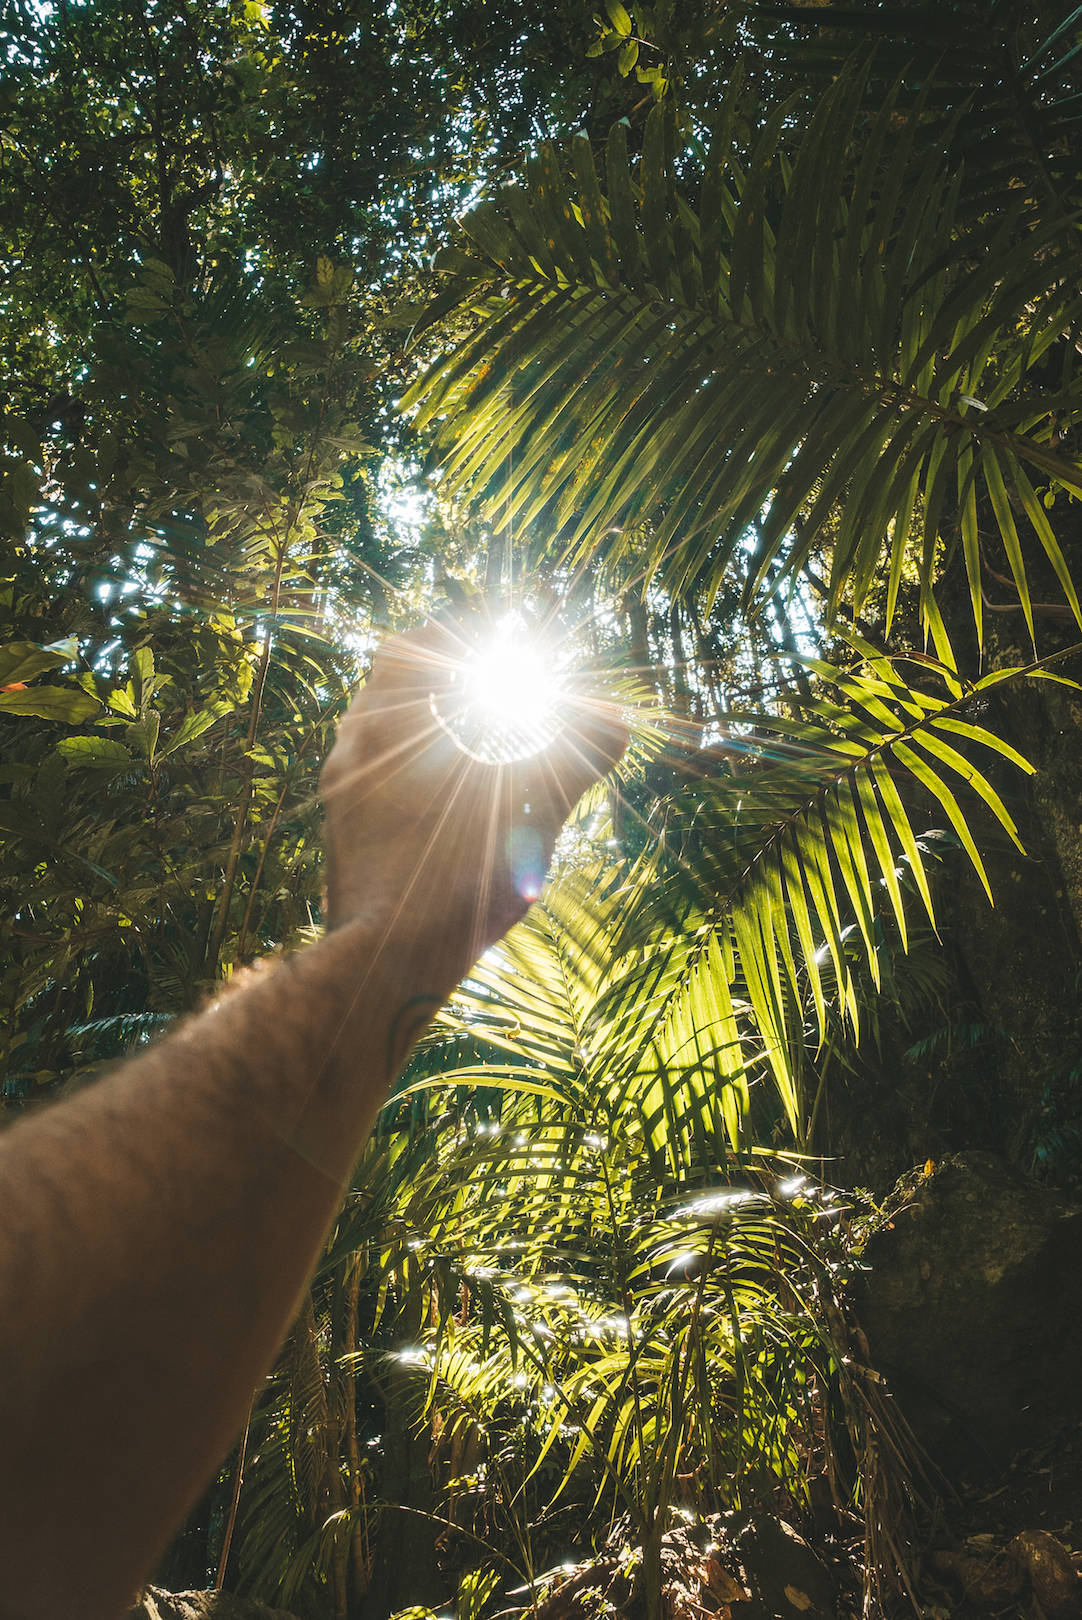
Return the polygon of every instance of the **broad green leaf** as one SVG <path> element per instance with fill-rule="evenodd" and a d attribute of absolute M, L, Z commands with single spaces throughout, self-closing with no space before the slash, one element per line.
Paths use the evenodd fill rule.
<path fill-rule="evenodd" d="M 71 764 L 91 766 L 113 770 L 130 767 L 132 760 L 129 750 L 117 741 L 91 736 L 77 736 L 61 739 L 57 744 L 57 749 Z"/>
<path fill-rule="evenodd" d="M 75 724 L 83 723 L 101 710 L 101 704 L 94 698 L 79 690 L 54 686 L 43 686 L 22 691 L 0 691 L 0 712 L 32 716 Z"/>
<path fill-rule="evenodd" d="M 213 703 L 186 716 L 180 725 L 160 751 L 163 757 L 169 755 L 200 737 L 224 714 L 229 712 L 229 706 L 223 703 Z"/>
<path fill-rule="evenodd" d="M 13 685 L 27 683 L 46 670 L 58 668 L 70 660 L 74 654 L 68 647 L 60 648 L 41 647 L 29 642 L 9 642 L 0 646 L 0 692 Z"/>

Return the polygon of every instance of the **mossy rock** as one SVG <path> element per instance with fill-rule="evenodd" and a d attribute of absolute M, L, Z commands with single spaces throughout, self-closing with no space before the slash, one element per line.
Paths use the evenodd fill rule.
<path fill-rule="evenodd" d="M 928 1175 L 905 1183 L 904 1197 L 889 1224 L 872 1236 L 863 1255 L 869 1269 L 858 1284 L 856 1304 L 869 1344 L 872 1364 L 887 1376 L 903 1410 L 933 1459 L 953 1478 L 974 1477 L 1001 1466 L 1018 1451 L 1049 1439 L 1082 1416 L 1082 1386 L 1078 1374 L 1078 1347 L 1082 1334 L 1082 1211 L 1061 1196 L 1024 1179 L 991 1154 L 971 1152 L 947 1160 Z"/>

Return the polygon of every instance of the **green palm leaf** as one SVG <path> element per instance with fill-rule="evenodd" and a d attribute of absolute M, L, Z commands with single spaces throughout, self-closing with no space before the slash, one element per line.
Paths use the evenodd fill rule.
<path fill-rule="evenodd" d="M 931 816 L 944 818 L 991 899 L 987 875 L 970 824 L 970 801 L 981 801 L 1008 838 L 1021 850 L 1015 823 L 989 772 L 998 758 L 1027 773 L 1033 769 L 1012 746 L 968 715 L 1000 680 L 1042 673 L 1023 669 L 964 684 L 953 668 L 921 655 L 918 686 L 901 673 L 899 663 L 869 650 L 847 671 L 813 659 L 801 660 L 822 684 L 822 696 L 789 695 L 794 715 L 732 714 L 730 747 L 743 756 L 729 774 L 696 783 L 665 803 L 666 846 L 648 846 L 608 913 L 616 950 L 628 964 L 600 998 L 594 1015 L 625 1073 L 639 1073 L 657 1050 L 676 1058 L 672 1032 L 697 1043 L 697 1055 L 741 1052 L 732 1011 L 739 1009 L 744 1055 L 723 1078 L 733 1088 L 767 1065 L 793 1136 L 803 1145 L 807 1125 L 801 1088 L 809 1041 L 820 1050 L 830 1033 L 832 1008 L 841 1007 L 856 1031 L 859 1014 L 854 975 L 863 970 L 879 988 L 885 925 L 906 950 L 915 910 L 935 926 L 929 853 L 921 835 Z"/>
<path fill-rule="evenodd" d="M 700 579 L 708 602 L 745 558 L 745 531 L 758 520 L 762 538 L 745 594 L 782 586 L 818 546 L 831 553 L 830 608 L 864 602 L 883 552 L 890 558 L 889 617 L 907 559 L 915 564 L 929 614 L 941 542 L 960 523 L 975 619 L 981 624 L 981 569 L 975 514 L 990 509 L 1028 617 L 1032 555 L 1047 556 L 1076 615 L 1081 608 L 1061 550 L 1031 481 L 1082 494 L 1082 468 L 1056 453 L 1051 442 L 1069 407 L 1036 386 L 1033 366 L 1082 313 L 1075 236 L 1058 223 L 1019 235 L 1016 217 L 961 226 L 956 177 L 938 149 L 919 150 L 917 114 L 897 128 L 892 96 L 867 128 L 861 75 L 845 74 L 831 90 L 790 158 L 784 106 L 763 127 L 745 159 L 705 172 L 698 213 L 676 187 L 670 154 L 674 138 L 663 106 L 650 115 L 641 160 L 630 166 L 622 128 L 610 139 L 603 193 L 586 142 L 572 143 L 573 179 L 548 149 L 522 191 L 505 192 L 463 222 L 473 244 L 472 271 L 455 270 L 459 304 L 480 318 L 472 339 L 434 364 L 406 397 L 420 422 L 434 426 L 448 488 L 477 498 L 491 523 L 557 533 L 567 561 L 618 567 L 645 536 L 647 577 L 675 596 Z"/>
<path fill-rule="evenodd" d="M 791 1141 L 805 1147 L 811 1116 L 806 1090 L 811 1061 L 844 1023 L 859 1035 L 862 979 L 879 989 L 892 949 L 908 950 L 915 922 L 934 931 L 933 854 L 923 834 L 930 822 L 945 822 L 991 899 L 990 886 L 971 823 L 976 802 L 1020 850 L 1018 830 L 992 774 L 997 763 L 1030 773 L 1029 762 L 978 718 L 993 689 L 1011 679 L 1055 676 L 1038 666 L 964 682 L 952 666 L 923 655 L 893 661 L 856 641 L 850 667 L 801 659 L 817 690 L 787 694 L 788 714 L 732 713 L 728 720 L 732 770 L 695 782 L 667 798 L 659 812 L 665 829 L 625 871 L 608 858 L 567 870 L 521 926 L 474 970 L 409 1072 L 407 1089 L 489 1086 L 519 1098 L 502 1117 L 510 1136 L 497 1149 L 483 1138 L 473 1142 L 473 1176 L 520 1219 L 528 1204 L 535 1214 L 589 1163 L 591 1132 L 636 1129 L 655 1175 L 684 1177 L 696 1166 L 745 1151 L 752 1084 L 770 1081 Z M 515 1144 L 515 1119 L 530 1121 L 529 1133 Z"/>
<path fill-rule="evenodd" d="M 821 10 L 778 1 L 747 6 L 746 23 L 764 56 L 772 80 L 783 89 L 830 83 L 859 50 L 870 58 L 866 105 L 874 110 L 902 79 L 908 87 L 921 86 L 926 108 L 922 140 L 941 143 L 961 176 L 972 209 L 996 205 L 1007 191 L 1024 189 L 1027 205 L 1067 213 L 1078 204 L 1080 177 L 1076 154 L 1082 99 L 1079 94 L 1082 8 L 1023 4 L 1018 0 L 952 0 L 948 3 L 915 7 L 858 3 Z"/>

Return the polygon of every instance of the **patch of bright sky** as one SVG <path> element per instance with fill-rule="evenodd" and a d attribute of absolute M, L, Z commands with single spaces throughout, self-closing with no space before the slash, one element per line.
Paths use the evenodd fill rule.
<path fill-rule="evenodd" d="M 376 495 L 377 523 L 387 528 L 400 544 L 414 546 L 419 543 L 422 532 L 434 509 L 435 499 L 433 491 L 425 482 L 418 464 L 406 458 L 388 455 L 382 461 L 377 480 Z"/>
<path fill-rule="evenodd" d="M 417 548 L 434 506 L 434 494 L 426 482 L 417 463 L 400 456 L 388 455 L 382 461 L 375 481 L 372 516 L 373 526 L 382 543 L 381 548 L 386 555 Z M 366 626 L 350 626 L 343 624 L 336 629 L 341 644 L 361 661 L 367 661 L 379 641 L 381 632 Z"/>

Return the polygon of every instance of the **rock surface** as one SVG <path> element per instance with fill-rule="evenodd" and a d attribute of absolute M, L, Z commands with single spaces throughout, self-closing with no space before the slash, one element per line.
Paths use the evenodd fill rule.
<path fill-rule="evenodd" d="M 901 1406 L 925 1448 L 950 1477 L 960 1479 L 1002 1466 L 1013 1453 L 1055 1435 L 1082 1413 L 1077 1349 L 1082 1329 L 1082 1211 L 1058 1195 L 1026 1181 L 992 1155 L 973 1152 L 952 1158 L 908 1187 L 908 1198 L 888 1226 L 871 1237 L 863 1258 L 869 1269 L 857 1288 L 857 1310 L 869 1342 L 872 1364 L 887 1375 Z"/>
<path fill-rule="evenodd" d="M 927 1570 L 939 1581 L 951 1589 L 956 1596 L 978 1608 L 996 1612 L 1016 1605 L 1027 1589 L 1026 1571 L 1009 1550 L 967 1547 L 963 1549 L 944 1549 L 933 1551 L 927 1559 Z"/>
<path fill-rule="evenodd" d="M 740 1562 L 740 1572 L 751 1595 L 749 1603 L 736 1609 L 734 1619 L 750 1620 L 756 1615 L 773 1620 L 834 1620 L 836 1609 L 832 1582 L 820 1559 L 804 1539 L 783 1520 L 763 1515 L 754 1517 L 732 1544 Z"/>
<path fill-rule="evenodd" d="M 1062 1542 L 1045 1531 L 1037 1529 L 1021 1532 L 1003 1547 L 990 1535 L 971 1536 L 962 1547 L 934 1549 L 925 1559 L 925 1573 L 951 1593 L 952 1601 L 983 1613 L 1019 1615 L 1035 1612 L 1048 1620 L 1082 1620 L 1082 1584 L 1074 1559 Z M 1029 1598 L 1035 1598 L 1039 1607 L 1034 1611 Z"/>
<path fill-rule="evenodd" d="M 128 1620 L 296 1620 L 293 1615 L 283 1610 L 270 1608 L 255 1601 L 216 1591 L 190 1591 L 175 1593 L 148 1585 L 137 1604 L 130 1612 Z"/>
<path fill-rule="evenodd" d="M 1032 1589 L 1045 1615 L 1051 1620 L 1078 1620 L 1082 1613 L 1082 1584 L 1069 1553 L 1059 1541 L 1045 1531 L 1031 1530 L 1020 1533 L 1011 1543 L 1009 1550 L 1017 1562 L 1026 1568 Z"/>

